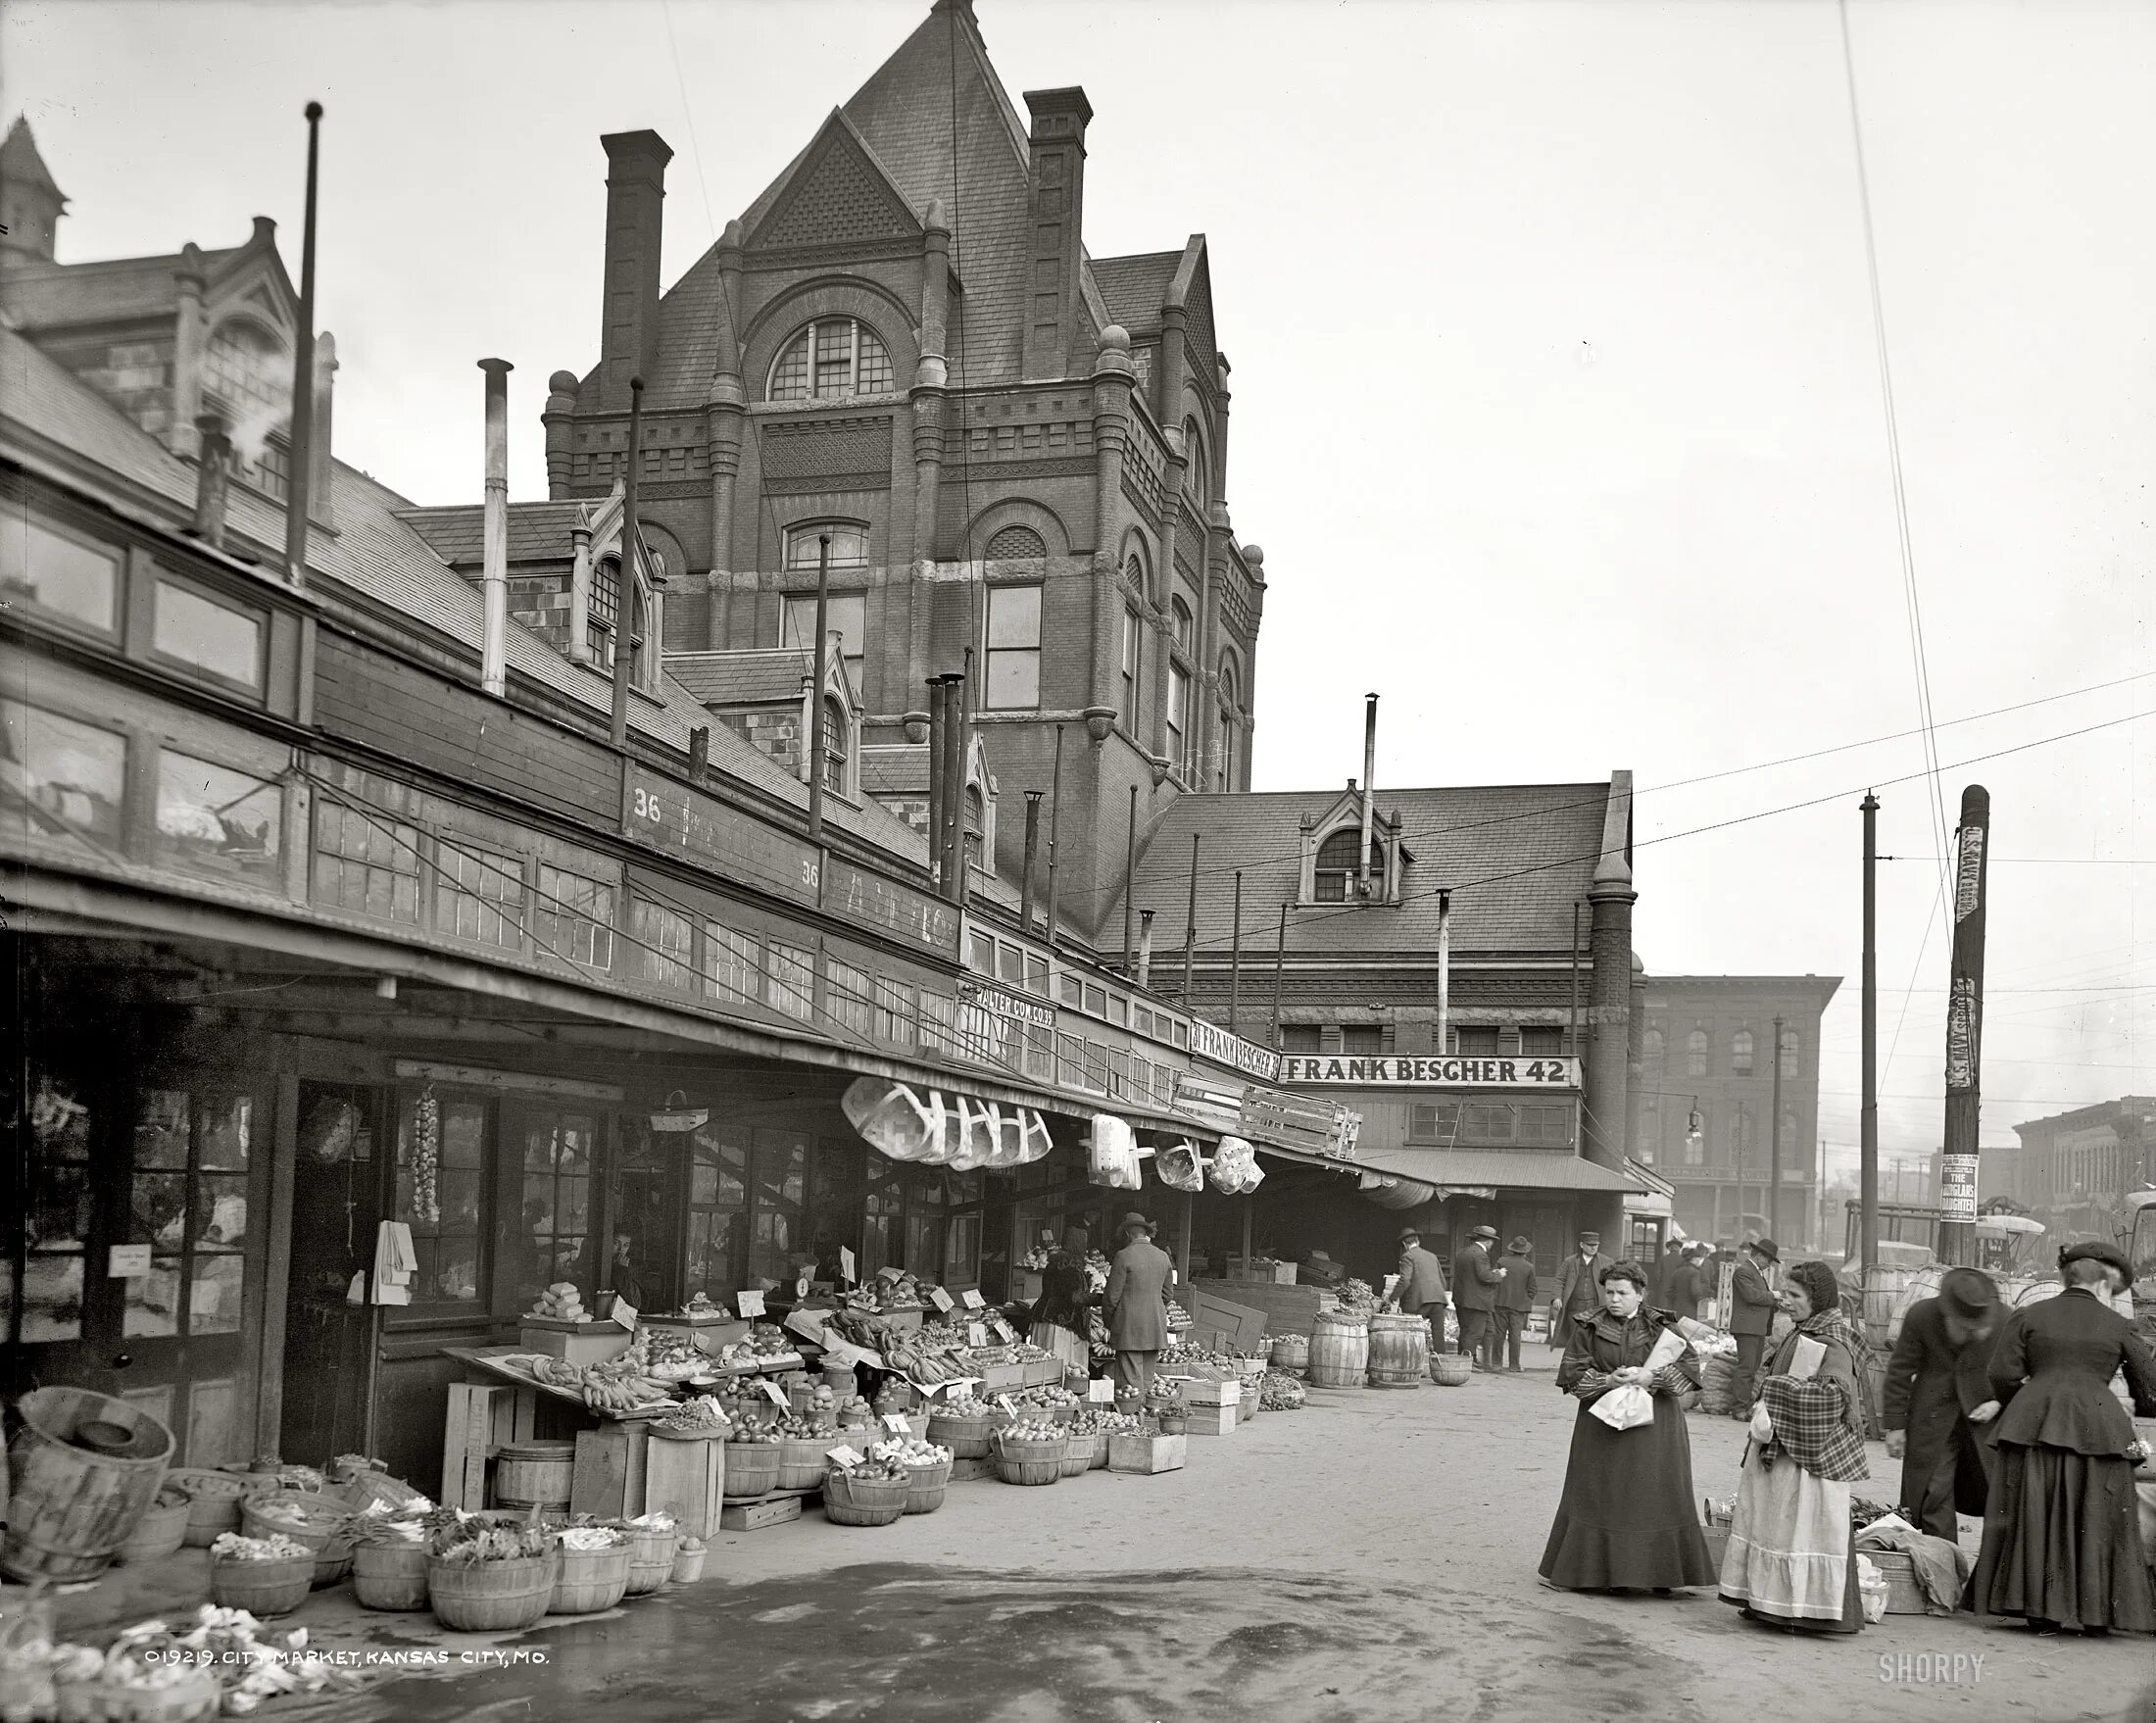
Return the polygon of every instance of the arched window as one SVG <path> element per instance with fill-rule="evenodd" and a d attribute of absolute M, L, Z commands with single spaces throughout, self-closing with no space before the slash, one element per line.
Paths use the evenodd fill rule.
<path fill-rule="evenodd" d="M 1360 825 L 1345 827 L 1331 834 L 1317 848 L 1312 895 L 1315 902 L 1343 903 L 1354 900 L 1359 873 L 1356 858 L 1359 849 Z M 1386 869 L 1382 840 L 1374 834 L 1368 855 L 1374 893 L 1381 891 Z"/>
<path fill-rule="evenodd" d="M 210 337 L 204 356 L 205 378 L 218 405 L 228 415 L 236 441 L 257 444 L 270 429 L 285 430 L 290 402 L 293 364 L 283 345 L 258 324 L 240 318 L 221 322 Z"/>
<path fill-rule="evenodd" d="M 1185 473 L 1185 488 L 1200 512 L 1205 508 L 1209 500 L 1209 468 L 1201 432 L 1196 417 L 1186 418 L 1184 426 L 1184 441 L 1187 464 Z"/>
<path fill-rule="evenodd" d="M 999 530 L 989 539 L 985 552 L 986 559 L 991 562 L 1018 560 L 1045 560 L 1047 553 L 1046 545 L 1039 533 L 1025 526 L 1007 526 Z"/>
<path fill-rule="evenodd" d="M 1666 1039 L 1664 1031 L 1659 1023 L 1651 1023 L 1645 1028 L 1642 1044 L 1642 1058 L 1649 1065 L 1658 1068 L 1665 1055 Z"/>
<path fill-rule="evenodd" d="M 1181 664 L 1171 659 L 1168 667 L 1167 756 L 1178 777 L 1188 780 L 1188 755 L 1193 719 L 1193 685 L 1189 673 Z"/>
<path fill-rule="evenodd" d="M 1189 605 L 1178 595 L 1171 602 L 1171 619 L 1173 638 L 1177 647 L 1187 654 L 1193 650 L 1195 623 L 1194 615 Z"/>
<path fill-rule="evenodd" d="M 820 538 L 827 533 L 830 537 L 829 567 L 864 567 L 868 562 L 868 536 L 866 527 L 855 522 L 834 521 L 803 524 L 788 529 L 786 539 L 786 566 L 789 569 L 813 572 L 819 566 Z"/>
<path fill-rule="evenodd" d="M 1695 1026 L 1687 1036 L 1687 1074 L 1695 1078 L 1707 1075 L 1709 1048 L 1709 1038 L 1704 1028 Z"/>
<path fill-rule="evenodd" d="M 867 529 L 851 522 L 819 522 L 789 528 L 786 540 L 786 564 L 789 573 L 813 575 L 817 569 L 821 535 L 830 535 L 829 567 L 833 574 L 864 568 L 868 561 Z M 827 598 L 826 620 L 828 631 L 839 636 L 839 650 L 857 697 L 863 691 L 866 594 L 857 586 L 850 590 L 834 585 Z M 812 578 L 783 595 L 778 645 L 812 653 L 815 648 L 816 584 Z M 861 578 L 856 572 L 848 582 Z"/>
<path fill-rule="evenodd" d="M 1799 1033 L 1794 1027 L 1785 1026 L 1781 1032 L 1780 1045 L 1782 1063 L 1782 1073 L 1785 1078 L 1792 1078 L 1798 1074 L 1799 1061 Z"/>
<path fill-rule="evenodd" d="M 823 704 L 822 766 L 826 793 L 846 794 L 850 752 L 846 709 L 835 696 L 824 696 Z"/>
<path fill-rule="evenodd" d="M 984 866 L 983 852 L 986 828 L 986 808 L 980 788 L 976 785 L 968 785 L 963 798 L 962 820 L 962 840 L 967 862 L 971 867 Z"/>
<path fill-rule="evenodd" d="M 1233 791 L 1236 786 L 1236 756 L 1239 716 L 1238 691 L 1232 661 L 1223 660 L 1220 671 L 1218 694 L 1220 746 L 1217 789 L 1224 792 Z"/>
<path fill-rule="evenodd" d="M 857 395 L 888 392 L 895 387 L 891 359 L 882 339 L 867 325 L 853 318 L 829 318 L 805 325 L 783 344 L 769 373 L 767 399 L 777 401 L 841 399 Z"/>
<path fill-rule="evenodd" d="M 1731 1069 L 1733 1075 L 1747 1076 L 1753 1074 L 1754 1058 L 1754 1035 L 1748 1027 L 1741 1027 L 1734 1033 L 1732 1041 L 1732 1060 Z"/>

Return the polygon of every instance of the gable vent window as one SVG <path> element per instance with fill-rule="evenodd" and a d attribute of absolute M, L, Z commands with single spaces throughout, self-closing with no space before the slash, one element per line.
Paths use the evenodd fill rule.
<path fill-rule="evenodd" d="M 1333 833 L 1319 846 L 1315 862 L 1313 898 L 1320 903 L 1344 903 L 1355 900 L 1359 877 L 1356 857 L 1360 835 L 1359 827 L 1351 827 Z M 1382 841 L 1372 838 L 1369 855 L 1373 893 L 1382 893 L 1387 870 Z"/>
<path fill-rule="evenodd" d="M 1024 526 L 1008 526 L 997 531 L 989 540 L 984 554 L 989 562 L 1024 560 L 1029 561 L 1045 560 L 1047 553 L 1045 542 L 1037 532 Z"/>
<path fill-rule="evenodd" d="M 802 328 L 785 343 L 771 369 L 767 398 L 773 401 L 827 400 L 886 392 L 895 388 L 890 354 L 878 334 L 856 319 L 822 319 Z"/>

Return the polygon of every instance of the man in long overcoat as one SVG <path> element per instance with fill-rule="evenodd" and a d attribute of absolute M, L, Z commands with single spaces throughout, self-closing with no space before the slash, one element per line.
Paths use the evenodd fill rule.
<path fill-rule="evenodd" d="M 1459 1315 L 1458 1354 L 1475 1356 L 1485 1369 L 1493 1364 L 1491 1341 L 1494 1327 L 1494 1314 L 1497 1291 L 1504 1279 L 1504 1271 L 1494 1263 L 1494 1248 L 1498 1236 L 1494 1228 L 1486 1224 L 1469 1229 L 1468 1242 L 1454 1257 L 1453 1296 Z"/>
<path fill-rule="evenodd" d="M 1737 1342 L 1731 1416 L 1748 1422 L 1757 1394 L 1759 1368 L 1778 1305 L 1769 1275 L 1779 1268 L 1779 1250 L 1774 1240 L 1763 1238 L 1743 1244 L 1732 1282 L 1731 1308 L 1726 1326 Z"/>
<path fill-rule="evenodd" d="M 1104 1295 L 1109 1345 L 1115 1355 L 1115 1378 L 1119 1387 L 1143 1396 L 1150 1393 L 1155 1357 L 1167 1345 L 1166 1296 L 1172 1273 L 1171 1257 L 1152 1243 L 1152 1224 L 1136 1212 L 1126 1215 L 1122 1231 L 1124 1245 L 1113 1259 Z"/>
<path fill-rule="evenodd" d="M 1574 1318 L 1596 1309 L 1601 1305 L 1600 1274 L 1614 1262 L 1600 1251 L 1600 1235 L 1592 1229 L 1578 1234 L 1578 1251 L 1564 1258 L 1559 1268 L 1551 1312 L 1550 1345 L 1561 1349 L 1568 1343 Z"/>
<path fill-rule="evenodd" d="M 1936 1297 L 1916 1302 L 1906 1312 L 1886 1369 L 1882 1417 L 1888 1455 L 1902 1458 L 1899 1511 L 1922 1531 L 1951 1542 L 1958 1541 L 1958 1514 L 1984 1516 L 1993 1453 L 1983 1433 L 2000 1409 L 1988 1383 L 1987 1366 L 2004 1311 L 1991 1277 L 1970 1267 L 1947 1269 Z"/>

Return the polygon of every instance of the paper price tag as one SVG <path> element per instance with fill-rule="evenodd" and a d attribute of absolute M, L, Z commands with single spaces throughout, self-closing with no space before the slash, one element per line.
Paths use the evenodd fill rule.
<path fill-rule="evenodd" d="M 987 1326 L 981 1323 L 969 1323 L 967 1327 L 968 1343 L 969 1347 L 984 1347 L 990 1342 Z"/>
<path fill-rule="evenodd" d="M 930 1288 L 929 1295 L 931 1302 L 940 1312 L 949 1313 L 956 1305 L 951 1294 L 940 1287 Z"/>
<path fill-rule="evenodd" d="M 912 1430 L 906 1414 L 893 1413 L 883 1415 L 881 1421 L 889 1432 L 899 1436 L 909 1436 Z"/>
<path fill-rule="evenodd" d="M 841 1247 L 839 1254 L 842 1279 L 849 1284 L 855 1283 L 857 1278 L 856 1269 L 856 1260 L 854 1253 L 850 1248 Z"/>
<path fill-rule="evenodd" d="M 1005 1344 L 1015 1344 L 1017 1340 L 1016 1332 L 1007 1321 L 1000 1317 L 991 1317 L 989 1326 L 998 1337 Z"/>
<path fill-rule="evenodd" d="M 768 1398 L 782 1409 L 790 1408 L 790 1401 L 785 1391 L 779 1388 L 776 1383 L 766 1378 L 760 1378 L 757 1384 Z"/>
<path fill-rule="evenodd" d="M 966 1392 L 978 1385 L 982 1378 L 953 1378 L 939 1386 L 946 1392 L 946 1400 L 966 1398 Z"/>
<path fill-rule="evenodd" d="M 963 1305 L 970 1309 L 982 1309 L 986 1307 L 986 1301 L 978 1290 L 969 1288 L 965 1290 L 961 1296 Z"/>
<path fill-rule="evenodd" d="M 751 1320 L 762 1317 L 765 1313 L 764 1294 L 760 1290 L 743 1290 L 736 1295 L 737 1309 L 741 1318 Z"/>
<path fill-rule="evenodd" d="M 1015 1421 L 1019 1420 L 1020 1415 L 1017 1408 L 1007 1394 L 1002 1394 L 997 1397 L 996 1404 L 1006 1413 Z"/>
<path fill-rule="evenodd" d="M 1090 1380 L 1088 1384 L 1087 1399 L 1089 1403 L 1112 1404 L 1115 1397 L 1115 1385 L 1111 1379 L 1100 1378 Z"/>
<path fill-rule="evenodd" d="M 812 1342 L 822 1343 L 824 1329 L 830 1318 L 832 1312 L 821 1310 L 796 1309 L 790 1313 L 785 1322 L 785 1328 Z"/>
<path fill-rule="evenodd" d="M 625 1299 L 616 1295 L 612 1310 L 612 1318 L 619 1326 L 633 1335 L 639 1315 L 637 1308 Z"/>
<path fill-rule="evenodd" d="M 895 1283 L 901 1278 L 903 1271 L 898 1268 L 888 1266 L 878 1270 L 878 1278 L 888 1282 Z"/>
<path fill-rule="evenodd" d="M 827 1451 L 827 1456 L 835 1464 L 842 1466 L 851 1466 L 862 1463 L 864 1457 L 850 1446 L 841 1446 Z"/>

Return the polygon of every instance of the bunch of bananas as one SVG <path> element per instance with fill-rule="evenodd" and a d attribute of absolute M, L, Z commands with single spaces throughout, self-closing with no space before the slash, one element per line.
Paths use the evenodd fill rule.
<path fill-rule="evenodd" d="M 639 1376 L 602 1375 L 594 1371 L 587 1373 L 583 1385 L 584 1399 L 590 1409 L 604 1415 L 616 1414 L 671 1399 L 670 1384 L 655 1379 Z"/>
<path fill-rule="evenodd" d="M 948 1352 L 915 1335 L 897 1342 L 884 1354 L 887 1367 L 899 1372 L 917 1384 L 928 1385 L 953 1379 L 963 1373 Z"/>
<path fill-rule="evenodd" d="M 531 1372 L 538 1382 L 552 1386 L 580 1390 L 583 1386 L 586 1374 L 585 1366 L 561 1358 L 542 1354 L 533 1357 L 530 1361 Z"/>

